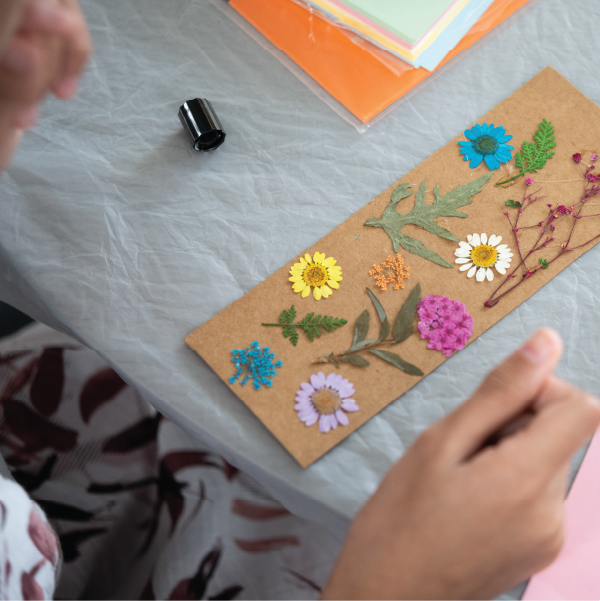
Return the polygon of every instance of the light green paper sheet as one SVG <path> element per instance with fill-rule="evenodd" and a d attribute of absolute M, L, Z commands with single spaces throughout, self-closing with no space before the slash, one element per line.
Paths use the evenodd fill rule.
<path fill-rule="evenodd" d="M 453 0 L 342 0 L 344 4 L 411 44 L 414 45 L 433 25 L 452 4 Z"/>

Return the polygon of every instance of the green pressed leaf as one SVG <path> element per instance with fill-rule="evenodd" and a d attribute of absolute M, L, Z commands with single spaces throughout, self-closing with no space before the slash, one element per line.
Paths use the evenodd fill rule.
<path fill-rule="evenodd" d="M 373 294 L 367 286 L 366 290 L 374 305 L 379 318 L 381 323 L 379 338 L 380 341 L 384 341 L 387 337 L 390 329 L 390 325 L 384 309 L 381 304 L 378 300 Z"/>
<path fill-rule="evenodd" d="M 355 344 L 346 352 L 354 352 L 362 349 L 370 345 L 371 345 L 375 344 L 379 342 L 379 339 L 369 339 L 362 341 Z"/>
<path fill-rule="evenodd" d="M 525 175 L 526 172 L 537 173 L 537 170 L 545 166 L 546 162 L 555 154 L 551 149 L 556 147 L 554 132 L 552 124 L 544 119 L 543 119 L 533 137 L 534 142 L 523 142 L 521 149 L 515 156 L 515 165 L 521 169 L 521 175 Z"/>
<path fill-rule="evenodd" d="M 395 342 L 397 343 L 401 342 L 410 336 L 414 331 L 414 321 L 417 309 L 417 305 L 421 299 L 421 291 L 420 284 L 417 284 L 412 290 L 407 299 L 403 304 L 395 319 L 393 330 L 393 337 Z"/>
<path fill-rule="evenodd" d="M 329 316 L 314 315 L 314 312 L 309 313 L 298 323 L 293 323 L 296 316 L 296 311 L 294 305 L 288 310 L 284 309 L 280 315 L 279 323 L 263 323 L 262 326 L 282 326 L 282 333 L 285 338 L 289 338 L 295 347 L 299 339 L 297 329 L 302 329 L 308 337 L 310 341 L 314 341 L 315 337 L 321 337 L 321 327 L 328 333 L 346 324 L 347 320 L 340 318 Z"/>
<path fill-rule="evenodd" d="M 337 368 L 340 368 L 340 364 L 339 363 L 338 358 L 334 357 L 332 357 L 328 360 Z"/>
<path fill-rule="evenodd" d="M 314 315 L 314 312 L 310 312 L 312 313 L 307 314 L 301 321 L 299 325 L 305 324 L 309 322 L 311 322 L 310 321 Z"/>
<path fill-rule="evenodd" d="M 522 205 L 522 203 L 518 201 L 512 200 L 514 199 L 510 199 L 503 203 L 507 206 L 514 208 L 520 208 Z"/>
<path fill-rule="evenodd" d="M 410 375 L 421 376 L 425 374 L 417 367 L 403 360 L 396 354 L 388 351 L 380 350 L 370 350 L 369 352 L 377 356 Z"/>
<path fill-rule="evenodd" d="M 345 362 L 360 367 L 364 367 L 369 366 L 369 362 L 364 358 L 358 355 L 346 355 L 344 356 L 339 356 L 335 358 L 339 361 Z"/>
<path fill-rule="evenodd" d="M 491 172 L 463 186 L 458 186 L 441 197 L 437 185 L 434 190 L 435 201 L 431 204 L 425 204 L 425 195 L 426 181 L 423 181 L 415 196 L 414 209 L 405 215 L 399 214 L 397 210 L 398 203 L 412 194 L 409 190 L 411 184 L 401 184 L 394 189 L 390 201 L 381 218 L 371 217 L 363 225 L 383 228 L 390 238 L 393 244 L 394 250 L 398 253 L 400 245 L 408 252 L 412 253 L 445 267 L 453 267 L 431 249 L 427 249 L 421 241 L 412 238 L 401 231 L 404 226 L 410 224 L 416 225 L 431 233 L 446 239 L 454 241 L 459 241 L 452 233 L 436 224 L 434 220 L 439 217 L 468 217 L 457 208 L 473 203 L 469 199 L 478 194 L 490 178 L 493 172 Z"/>
<path fill-rule="evenodd" d="M 291 343 L 295 346 L 297 345 L 298 339 L 298 334 L 296 330 L 290 325 L 284 325 L 283 330 L 283 336 L 286 338 L 290 338 Z"/>
<path fill-rule="evenodd" d="M 352 344 L 352 349 L 358 343 L 364 341 L 368 333 L 369 328 L 370 324 L 370 316 L 368 310 L 364 310 L 358 318 L 355 323 L 355 329 L 354 338 Z"/>

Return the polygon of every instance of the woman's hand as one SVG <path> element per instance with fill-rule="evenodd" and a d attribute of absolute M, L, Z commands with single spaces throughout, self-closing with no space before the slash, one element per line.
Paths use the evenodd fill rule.
<path fill-rule="evenodd" d="M 424 432 L 396 465 L 392 467 L 374 495 L 362 508 L 350 530 L 342 553 L 323 592 L 323 599 L 401 599 L 492 598 L 539 571 L 555 558 L 563 542 L 563 504 L 570 458 L 600 424 L 600 405 L 595 398 L 551 375 L 563 351 L 559 336 L 551 330 L 541 330 L 491 373 L 466 403 Z M 523 427 L 490 445 L 490 438 L 502 430 L 509 431 L 517 418 Z"/>
<path fill-rule="evenodd" d="M 0 0 L 0 14 L 5 18 L 0 23 L 0 170 L 6 167 L 22 135 L 23 130 L 33 126 L 37 120 L 38 104 L 50 90 L 58 97 L 64 99 L 72 97 L 76 92 L 79 80 L 91 52 L 91 42 L 85 22 L 76 0 Z"/>
<path fill-rule="evenodd" d="M 60 98 L 67 99 L 75 94 L 78 82 L 91 52 L 91 42 L 85 21 L 76 0 L 22 0 L 19 4 L 19 12 L 13 30 L 9 33 L 7 42 L 0 50 L 0 97 L 3 101 L 14 100 L 27 105 L 40 101 L 50 89 Z M 15 0 L 0 0 L 0 3 L 16 5 Z M 13 14 L 17 11 L 13 7 Z"/>

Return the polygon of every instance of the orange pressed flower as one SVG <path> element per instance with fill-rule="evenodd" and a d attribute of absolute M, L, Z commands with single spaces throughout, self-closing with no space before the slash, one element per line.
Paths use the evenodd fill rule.
<path fill-rule="evenodd" d="M 399 252 L 395 257 L 388 255 L 387 259 L 378 265 L 374 264 L 368 275 L 374 276 L 377 286 L 382 290 L 387 290 L 387 284 L 394 282 L 394 291 L 405 287 L 403 282 L 410 277 L 410 267 L 404 265 L 404 260 Z"/>

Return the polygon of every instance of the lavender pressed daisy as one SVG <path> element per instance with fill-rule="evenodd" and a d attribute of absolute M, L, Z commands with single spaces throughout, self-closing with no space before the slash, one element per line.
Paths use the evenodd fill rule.
<path fill-rule="evenodd" d="M 354 385 L 340 375 L 333 373 L 326 376 L 321 372 L 310 376 L 310 383 L 302 382 L 295 398 L 296 404 L 294 408 L 298 413 L 298 417 L 308 427 L 314 425 L 318 420 L 320 432 L 326 433 L 331 429 L 336 429 L 338 425 L 346 426 L 349 422 L 346 412 L 353 412 L 358 411 L 359 407 L 351 397 L 355 392 Z"/>

